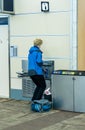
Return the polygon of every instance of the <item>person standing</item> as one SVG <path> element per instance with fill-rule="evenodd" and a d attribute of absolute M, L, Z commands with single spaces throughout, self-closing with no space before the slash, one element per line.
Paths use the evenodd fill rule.
<path fill-rule="evenodd" d="M 34 41 L 34 45 L 29 49 L 28 58 L 28 74 L 32 80 L 36 85 L 36 87 L 33 94 L 32 101 L 37 100 L 43 99 L 42 98 L 43 94 L 46 87 L 46 83 L 44 78 L 42 66 L 43 65 L 42 54 L 43 53 L 40 48 L 43 43 L 42 39 L 35 39 Z"/>

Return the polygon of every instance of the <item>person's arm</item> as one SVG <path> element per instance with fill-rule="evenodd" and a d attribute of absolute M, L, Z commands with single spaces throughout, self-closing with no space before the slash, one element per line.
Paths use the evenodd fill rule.
<path fill-rule="evenodd" d="M 38 52 L 37 59 L 36 61 L 39 66 L 42 66 L 43 64 L 42 57 L 42 53 L 40 52 Z"/>

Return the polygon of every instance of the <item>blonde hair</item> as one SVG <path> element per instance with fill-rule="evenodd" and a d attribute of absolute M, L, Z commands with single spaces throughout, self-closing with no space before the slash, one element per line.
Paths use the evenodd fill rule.
<path fill-rule="evenodd" d="M 34 46 L 37 46 L 42 45 L 43 42 L 42 39 L 35 39 L 34 42 Z"/>

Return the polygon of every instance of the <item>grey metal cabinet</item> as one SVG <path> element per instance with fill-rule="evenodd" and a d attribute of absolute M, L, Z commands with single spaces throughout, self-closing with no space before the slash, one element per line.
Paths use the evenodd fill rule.
<path fill-rule="evenodd" d="M 52 96 L 53 104 L 53 108 L 56 109 L 71 111 L 81 112 L 85 112 L 85 101 L 84 103 L 85 95 L 85 76 L 76 76 L 64 75 L 60 75 L 52 74 Z"/>
<path fill-rule="evenodd" d="M 75 111 L 78 112 L 85 112 L 85 76 L 77 76 L 75 77 L 74 88 L 74 101 L 75 103 L 74 102 L 75 107 Z"/>

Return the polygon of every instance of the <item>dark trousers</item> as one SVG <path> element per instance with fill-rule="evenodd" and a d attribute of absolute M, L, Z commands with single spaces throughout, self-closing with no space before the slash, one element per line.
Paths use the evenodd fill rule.
<path fill-rule="evenodd" d="M 43 94 L 44 91 L 46 87 L 46 83 L 43 75 L 34 75 L 32 76 L 31 77 L 32 81 L 36 84 L 36 87 L 32 98 L 32 102 L 34 100 L 40 100 L 42 98 Z"/>

